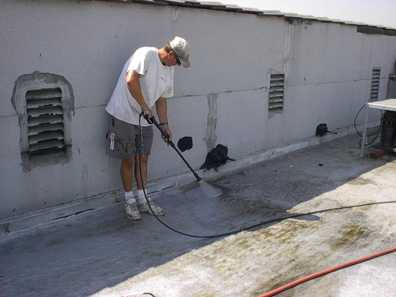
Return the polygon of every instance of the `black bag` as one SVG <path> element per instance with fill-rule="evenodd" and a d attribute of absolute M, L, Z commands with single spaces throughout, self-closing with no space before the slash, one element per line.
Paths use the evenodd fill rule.
<path fill-rule="evenodd" d="M 319 124 L 316 128 L 316 134 L 314 135 L 318 136 L 322 136 L 325 135 L 328 131 L 328 129 L 327 124 L 323 123 Z"/>
<path fill-rule="evenodd" d="M 326 123 L 323 123 L 319 124 L 316 128 L 316 136 L 323 136 L 327 133 L 337 134 L 337 132 L 333 132 L 329 131 Z"/>
<path fill-rule="evenodd" d="M 201 169 L 204 169 L 209 170 L 213 168 L 217 171 L 219 166 L 224 165 L 228 160 L 233 161 L 235 161 L 235 159 L 229 158 L 228 155 L 228 148 L 223 145 L 219 144 L 209 152 L 206 157 L 205 162 L 201 167 Z"/>

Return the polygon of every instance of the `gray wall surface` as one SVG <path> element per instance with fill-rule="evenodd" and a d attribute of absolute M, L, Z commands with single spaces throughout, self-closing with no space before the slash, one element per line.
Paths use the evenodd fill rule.
<path fill-rule="evenodd" d="M 119 161 L 108 158 L 104 153 L 108 119 L 104 108 L 112 93 L 124 63 L 137 48 L 143 46 L 161 47 L 175 35 L 187 38 L 192 48 L 191 69 L 175 68 L 175 96 L 168 100 L 169 120 L 175 143 L 184 136 L 193 137 L 193 148 L 183 153 L 193 168 L 198 169 L 204 161 L 209 148 L 220 143 L 228 146 L 230 156 L 239 160 L 256 155 L 270 148 L 280 147 L 312 137 L 318 124 L 324 122 L 333 130 L 354 134 L 353 123 L 358 110 L 370 99 L 371 75 L 373 67 L 381 68 L 379 100 L 385 100 L 389 75 L 394 73 L 396 54 L 396 36 L 357 33 L 357 26 L 317 21 L 182 7 L 159 6 L 130 3 L 93 1 L 1 0 L 0 5 L 0 128 L 0 169 L 0 220 L 87 198 L 119 191 L 122 187 L 119 175 Z M 45 158 L 28 168 L 24 165 L 21 154 L 18 117 L 11 100 L 15 83 L 20 76 L 35 72 L 53 74 L 63 77 L 72 86 L 74 97 L 74 108 L 70 125 L 72 143 L 70 157 L 59 162 Z M 163 143 L 156 131 L 149 170 L 149 179 L 152 183 L 188 172 L 180 158 Z M 282 112 L 268 113 L 269 78 L 271 73 L 285 73 L 284 108 Z M 370 120 L 378 120 L 375 114 Z"/>

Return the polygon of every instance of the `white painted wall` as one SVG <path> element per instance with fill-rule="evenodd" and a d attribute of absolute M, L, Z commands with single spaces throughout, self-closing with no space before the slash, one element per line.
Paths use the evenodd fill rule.
<path fill-rule="evenodd" d="M 175 35 L 184 36 L 192 46 L 191 69 L 176 68 L 175 74 L 175 97 L 168 100 L 169 119 L 175 142 L 183 136 L 193 136 L 194 148 L 183 153 L 193 168 L 200 168 L 208 151 L 204 140 L 207 127 L 208 96 L 217 97 L 217 121 L 216 132 L 217 142 L 228 146 L 230 156 L 240 159 L 257 154 L 267 149 L 312 137 L 318 124 L 326 121 L 331 131 L 351 128 L 356 114 L 369 97 L 372 67 L 381 67 L 381 83 L 380 100 L 385 99 L 388 74 L 393 73 L 396 56 L 396 37 L 356 33 L 356 26 L 306 21 L 287 22 L 282 18 L 209 10 L 167 7 L 129 3 L 115 3 L 98 1 L 0 0 L 0 13 L 0 143 L 0 220 L 30 212 L 122 189 L 119 175 L 119 161 L 109 159 L 104 153 L 107 119 L 104 108 L 112 92 L 124 63 L 136 48 L 147 45 L 161 47 Z M 15 79 L 24 74 L 30 74 L 35 71 L 52 73 L 65 77 L 73 88 L 75 99 L 75 112 L 71 123 L 72 146 L 72 159 L 64 164 L 41 166 L 24 172 L 21 164 L 18 119 L 11 102 Z M 189 172 L 177 155 L 163 144 L 156 132 L 149 170 L 149 180 L 154 181 Z M 283 112 L 269 115 L 267 110 L 269 77 L 270 72 L 284 72 L 286 76 L 285 104 Z"/>

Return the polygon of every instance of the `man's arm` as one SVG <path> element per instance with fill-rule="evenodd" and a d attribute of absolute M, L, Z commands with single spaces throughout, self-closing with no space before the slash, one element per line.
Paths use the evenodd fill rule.
<path fill-rule="evenodd" d="M 129 91 L 141 107 L 143 111 L 147 111 L 149 113 L 149 117 L 150 119 L 153 115 L 152 111 L 150 109 L 147 105 L 143 97 L 142 93 L 139 78 L 140 80 L 141 75 L 134 70 L 129 70 L 126 76 L 126 81 Z"/>
<path fill-rule="evenodd" d="M 168 122 L 167 111 L 167 102 L 166 98 L 162 98 L 161 96 L 156 102 L 156 108 L 159 119 L 159 123 L 164 125 L 161 126 L 165 133 L 169 136 L 169 139 L 171 142 L 172 138 L 172 134 L 169 128 Z M 164 141 L 166 141 L 163 136 Z"/>

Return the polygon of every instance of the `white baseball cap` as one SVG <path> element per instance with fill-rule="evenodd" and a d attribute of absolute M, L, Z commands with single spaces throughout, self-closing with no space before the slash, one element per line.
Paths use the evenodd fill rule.
<path fill-rule="evenodd" d="M 175 52 L 178 57 L 180 61 L 182 66 L 186 68 L 190 67 L 189 57 L 190 55 L 190 46 L 188 42 L 184 39 L 180 37 L 176 36 L 177 37 L 174 37 L 170 43 L 171 49 Z"/>

